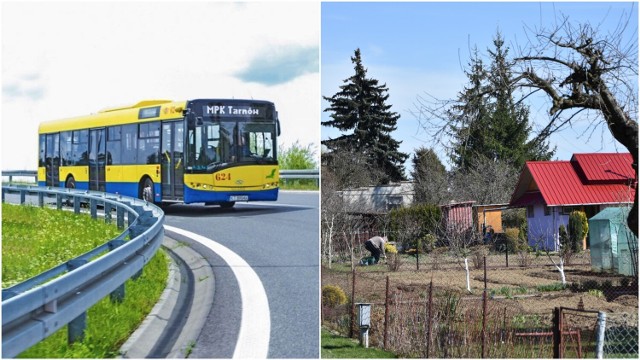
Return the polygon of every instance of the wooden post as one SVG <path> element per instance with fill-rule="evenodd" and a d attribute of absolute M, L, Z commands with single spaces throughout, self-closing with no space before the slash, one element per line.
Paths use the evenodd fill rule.
<path fill-rule="evenodd" d="M 430 357 L 431 332 L 432 328 L 431 329 L 432 321 L 432 299 L 433 283 L 431 279 L 429 287 L 428 300 L 427 307 L 428 305 L 427 324 L 427 341 L 426 354 L 426 358 Z"/>
<path fill-rule="evenodd" d="M 350 322 L 349 337 L 352 338 L 354 337 L 355 314 L 355 299 L 356 277 L 356 271 L 355 266 L 352 271 L 352 278 L 351 309 Z"/>
<path fill-rule="evenodd" d="M 505 251 L 506 265 L 507 269 L 509 266 L 509 258 L 508 253 L 509 255 L 508 248 L 508 241 L 505 247 Z"/>
<path fill-rule="evenodd" d="M 553 311 L 553 327 L 552 331 L 553 335 L 553 358 L 561 358 L 561 350 L 560 352 L 561 343 L 560 339 L 561 337 L 561 333 L 560 329 L 561 323 L 560 318 L 561 320 L 561 312 L 560 308 L 556 307 Z"/>
<path fill-rule="evenodd" d="M 484 287 L 482 300 L 483 304 L 482 321 L 482 329 L 481 336 L 482 342 L 481 347 L 482 357 L 483 359 L 487 358 L 486 351 L 486 330 L 487 308 L 487 281 L 486 260 L 486 256 L 484 256 Z"/>
<path fill-rule="evenodd" d="M 388 348 L 388 343 L 389 321 L 389 316 L 390 294 L 390 282 L 389 277 L 387 274 L 386 281 L 385 306 L 384 330 L 383 347 L 386 351 Z"/>

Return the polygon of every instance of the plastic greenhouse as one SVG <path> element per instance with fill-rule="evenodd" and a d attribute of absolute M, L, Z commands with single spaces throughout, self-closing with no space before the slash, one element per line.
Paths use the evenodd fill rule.
<path fill-rule="evenodd" d="M 591 260 L 592 270 L 598 272 L 612 272 L 629 276 L 637 276 L 638 258 L 638 239 L 631 231 L 627 225 L 626 220 L 630 209 L 625 207 L 611 207 L 603 210 L 588 220 L 589 224 L 589 232 Z"/>

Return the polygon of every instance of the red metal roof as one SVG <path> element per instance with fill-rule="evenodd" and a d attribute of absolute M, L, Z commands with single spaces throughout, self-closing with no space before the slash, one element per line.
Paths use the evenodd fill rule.
<path fill-rule="evenodd" d="M 586 182 L 590 183 L 597 182 L 616 182 L 626 184 L 631 179 L 635 179 L 635 174 L 631 165 L 633 161 L 631 154 L 627 153 L 615 154 L 617 153 L 595 153 L 591 154 L 574 154 L 571 160 L 578 165 L 577 169 L 584 175 Z"/>
<path fill-rule="evenodd" d="M 602 204 L 631 203 L 636 190 L 635 185 L 630 188 L 629 183 L 635 184 L 635 181 L 629 182 L 629 175 L 634 178 L 634 173 L 631 167 L 631 154 L 575 154 L 570 161 L 535 161 L 527 162 L 521 174 L 510 203 L 511 206 L 523 206 L 541 198 L 547 206 L 579 205 L 584 204 Z"/>

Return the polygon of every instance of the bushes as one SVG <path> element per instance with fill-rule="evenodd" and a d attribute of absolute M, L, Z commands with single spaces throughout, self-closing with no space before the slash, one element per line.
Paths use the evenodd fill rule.
<path fill-rule="evenodd" d="M 429 246 L 433 239 L 428 237 L 429 234 L 436 234 L 441 218 L 441 211 L 438 206 L 425 204 L 421 204 L 407 208 L 399 208 L 391 210 L 389 214 L 391 232 L 395 237 L 393 240 L 403 244 L 407 248 L 415 245 L 410 242 L 416 239 L 426 239 L 422 243 Z"/>
<path fill-rule="evenodd" d="M 327 285 L 322 287 L 322 305 L 333 308 L 339 305 L 345 304 L 347 301 L 347 297 L 343 290 L 339 287 L 334 285 Z"/>
<path fill-rule="evenodd" d="M 385 246 L 385 254 L 397 254 L 398 252 L 397 248 L 393 245 L 388 243 L 385 243 L 384 248 Z"/>
<path fill-rule="evenodd" d="M 588 232 L 588 220 L 586 214 L 582 211 L 572 211 L 569 216 L 568 226 L 569 242 L 572 251 L 575 252 L 581 251 L 583 247 L 582 241 L 586 236 Z"/>
<path fill-rule="evenodd" d="M 526 239 L 521 236 L 521 230 L 517 228 L 506 228 L 505 231 L 506 242 L 510 253 L 514 253 L 522 250 L 526 250 L 528 247 Z"/>

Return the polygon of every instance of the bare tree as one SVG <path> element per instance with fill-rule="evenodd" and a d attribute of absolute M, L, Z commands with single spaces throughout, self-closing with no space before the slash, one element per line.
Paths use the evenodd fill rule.
<path fill-rule="evenodd" d="M 503 160 L 494 160 L 483 157 L 479 157 L 471 160 L 468 169 L 455 171 L 450 174 L 452 192 L 455 196 L 454 200 L 460 201 L 464 200 L 473 199 L 479 204 L 492 204 L 508 202 L 515 186 L 518 180 L 518 170 L 507 162 Z"/>
<path fill-rule="evenodd" d="M 353 269 L 357 263 L 356 255 L 361 242 L 361 235 L 365 229 L 369 228 L 373 220 L 358 213 L 365 207 L 361 199 L 355 201 L 344 199 L 340 178 L 343 174 L 337 174 L 329 168 L 322 166 L 321 218 L 321 231 L 322 239 L 321 252 L 327 266 L 331 267 L 335 257 L 348 258 Z M 347 172 L 355 167 L 346 167 L 342 171 Z"/>
<path fill-rule="evenodd" d="M 631 186 L 637 184 L 638 160 L 638 128 L 637 121 L 638 45 L 637 28 L 630 28 L 631 15 L 622 16 L 618 29 L 610 33 L 601 32 L 589 24 L 573 25 L 567 17 L 563 17 L 561 23 L 551 30 L 533 30 L 534 36 L 526 47 L 520 49 L 521 55 L 514 60 L 521 70 L 514 75 L 513 83 L 524 89 L 529 89 L 533 92 L 542 91 L 551 101 L 549 112 L 551 118 L 536 138 L 542 141 L 548 138 L 553 133 L 571 125 L 584 115 L 589 121 L 591 132 L 603 123 L 607 126 L 613 137 L 632 154 L 635 179 L 629 179 Z M 634 234 L 638 235 L 638 193 L 636 192 L 632 209 L 627 220 Z"/>

